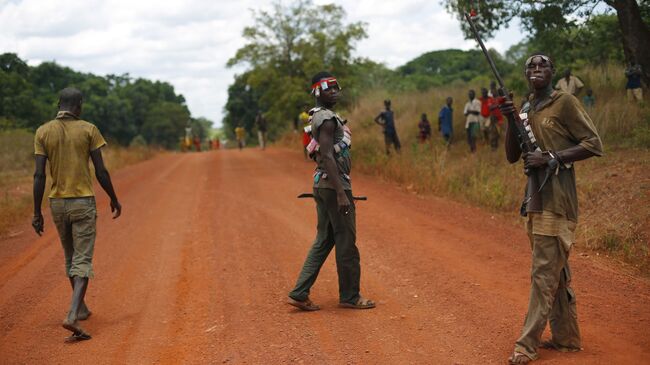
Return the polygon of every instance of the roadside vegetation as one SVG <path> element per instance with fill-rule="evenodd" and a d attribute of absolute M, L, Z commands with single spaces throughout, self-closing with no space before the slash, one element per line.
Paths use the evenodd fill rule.
<path fill-rule="evenodd" d="M 400 184 L 407 191 L 418 194 L 442 196 L 475 205 L 509 217 L 517 224 L 520 220 L 517 213 L 523 196 L 525 184 L 521 163 L 507 164 L 503 148 L 503 135 L 498 150 L 492 153 L 488 145 L 479 143 L 478 153 L 471 155 L 466 140 L 462 110 L 470 88 L 478 90 L 489 85 L 489 79 L 479 77 L 467 83 L 457 83 L 451 87 L 441 87 L 422 92 L 401 92 L 377 90 L 359 100 L 356 106 L 341 113 L 350 121 L 353 132 L 354 170 Z M 597 101 L 594 109 L 589 111 L 603 140 L 606 156 L 576 163 L 580 210 L 580 222 L 577 233 L 577 247 L 611 256 L 629 264 L 640 272 L 650 275 L 650 110 L 626 99 L 622 66 L 607 65 L 599 68 L 587 68 L 574 72 L 593 90 Z M 382 129 L 372 121 L 383 108 L 382 100 L 391 98 L 396 118 L 396 123 L 402 144 L 402 154 L 385 155 Z M 454 97 L 454 142 L 448 150 L 437 132 L 437 115 L 447 96 Z M 430 143 L 420 144 L 417 140 L 417 124 L 422 113 L 427 113 L 434 132 Z M 280 144 L 299 149 L 301 144 L 291 133 Z"/>
<path fill-rule="evenodd" d="M 34 165 L 33 160 L 33 132 L 20 129 L 8 131 L 0 131 L 0 238 L 19 233 L 16 229 L 31 219 L 32 207 L 32 177 Z M 117 145 L 110 144 L 102 150 L 106 165 L 111 173 L 121 168 L 153 157 L 159 150 L 143 146 L 124 147 Z M 47 189 L 51 180 L 48 174 Z"/>

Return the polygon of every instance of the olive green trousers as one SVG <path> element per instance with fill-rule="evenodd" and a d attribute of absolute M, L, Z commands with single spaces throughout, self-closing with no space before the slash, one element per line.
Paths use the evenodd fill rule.
<path fill-rule="evenodd" d="M 345 190 L 351 205 L 349 214 L 345 215 L 339 212 L 335 189 L 314 188 L 314 195 L 318 220 L 316 237 L 305 261 L 294 289 L 288 294 L 292 299 L 303 301 L 307 299 L 311 288 L 314 284 L 321 268 L 331 251 L 335 247 L 339 289 L 339 302 L 344 303 L 356 303 L 359 297 L 360 285 L 360 257 L 356 242 L 355 208 L 351 191 Z"/>

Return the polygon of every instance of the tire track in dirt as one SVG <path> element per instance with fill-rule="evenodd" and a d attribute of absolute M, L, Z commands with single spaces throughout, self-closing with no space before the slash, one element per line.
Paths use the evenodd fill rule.
<path fill-rule="evenodd" d="M 380 302 L 375 310 L 354 311 L 337 308 L 338 288 L 333 255 L 325 264 L 311 295 L 323 308 L 320 312 L 302 313 L 284 304 L 316 231 L 314 201 L 294 199 L 298 193 L 310 190 L 311 165 L 294 152 L 272 149 L 263 152 L 249 149 L 195 154 L 169 154 L 120 171 L 113 176 L 126 212 L 118 221 L 111 221 L 107 201 L 98 188 L 99 223 L 95 263 L 97 278 L 91 282 L 87 300 L 95 314 L 84 324 L 94 336 L 93 340 L 69 346 L 61 342 L 65 332 L 59 325 L 68 304 L 70 289 L 62 273 L 62 253 L 50 219 L 46 218 L 49 229 L 41 239 L 27 234 L 0 242 L 9 248 L 0 252 L 0 353 L 7 363 L 121 363 L 334 364 L 481 364 L 504 363 L 519 332 L 528 301 L 530 252 L 524 230 L 478 209 L 441 199 L 419 197 L 367 176 L 353 175 L 355 192 L 371 199 L 357 205 L 358 241 L 361 252 L 363 294 Z M 559 354 L 542 350 L 540 364 L 600 364 L 631 363 L 650 356 L 650 307 L 650 285 L 646 279 L 631 278 L 614 267 L 574 254 L 571 259 L 585 351 L 575 354 Z"/>

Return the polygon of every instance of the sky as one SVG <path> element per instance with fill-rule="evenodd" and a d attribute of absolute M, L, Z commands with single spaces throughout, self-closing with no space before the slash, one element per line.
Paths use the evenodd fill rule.
<path fill-rule="evenodd" d="M 270 9 L 272 0 L 211 0 L 90 0 L 62 2 L 46 0 L 0 0 L 0 53 L 9 52 L 16 53 L 31 65 L 36 65 L 44 61 L 53 61 L 76 70 L 100 75 L 129 73 L 134 78 L 140 77 L 170 82 L 184 96 L 193 117 L 206 117 L 220 127 L 227 96 L 227 87 L 234 81 L 234 74 L 244 72 L 244 66 L 227 68 L 226 63 L 245 42 L 241 34 L 244 26 L 253 25 L 251 9 Z M 357 43 L 355 55 L 368 58 L 393 68 L 401 65 L 425 52 L 451 48 L 470 49 L 477 47 L 476 42 L 464 39 L 458 21 L 444 9 L 439 0 L 314 0 L 315 4 L 334 3 L 343 7 L 347 14 L 346 22 L 366 22 L 368 37 Z M 516 25 L 503 30 L 485 44 L 502 53 L 524 37 Z M 291 1 L 282 1 L 286 6 Z"/>

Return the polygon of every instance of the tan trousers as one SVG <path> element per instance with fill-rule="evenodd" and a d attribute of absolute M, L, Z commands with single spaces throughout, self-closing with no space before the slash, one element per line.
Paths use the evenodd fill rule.
<path fill-rule="evenodd" d="M 627 89 L 627 97 L 628 101 L 633 101 L 642 102 L 643 100 L 643 92 L 642 88 L 636 88 L 634 89 Z"/>
<path fill-rule="evenodd" d="M 581 346 L 580 333 L 577 320 L 576 298 L 571 286 L 571 273 L 568 261 L 570 247 L 572 242 L 565 242 L 570 238 L 565 234 L 560 234 L 556 236 L 533 234 L 533 222 L 529 221 L 528 228 L 532 249 L 531 285 L 528 309 L 521 336 L 516 342 L 515 351 L 522 353 L 534 360 L 538 357 L 537 350 L 540 344 L 542 333 L 549 322 L 553 342 L 567 350 L 579 350 Z"/>

